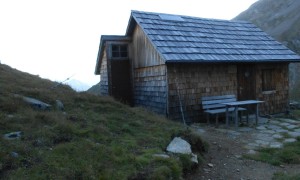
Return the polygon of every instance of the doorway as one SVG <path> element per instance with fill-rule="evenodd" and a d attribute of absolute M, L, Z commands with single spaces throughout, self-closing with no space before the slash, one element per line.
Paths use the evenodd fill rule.
<path fill-rule="evenodd" d="M 110 67 L 111 72 L 111 76 L 110 95 L 114 97 L 115 99 L 127 104 L 132 105 L 132 94 L 130 76 L 130 65 L 129 60 L 111 60 L 111 69 Z"/>

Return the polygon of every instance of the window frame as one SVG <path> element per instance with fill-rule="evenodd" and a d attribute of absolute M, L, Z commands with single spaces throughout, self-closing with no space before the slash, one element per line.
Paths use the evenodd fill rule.
<path fill-rule="evenodd" d="M 119 59 L 117 60 L 128 59 L 129 57 L 129 52 L 128 43 L 114 43 L 110 44 L 110 55 L 111 59 Z M 124 48 L 126 49 L 121 49 Z M 126 54 L 125 56 L 123 55 Z"/>

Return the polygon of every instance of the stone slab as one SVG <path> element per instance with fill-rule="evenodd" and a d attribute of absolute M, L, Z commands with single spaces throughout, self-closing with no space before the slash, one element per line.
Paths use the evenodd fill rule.
<path fill-rule="evenodd" d="M 283 144 L 279 142 L 273 142 L 271 143 L 270 144 L 270 148 L 282 148 L 283 146 Z"/>
<path fill-rule="evenodd" d="M 285 139 L 284 142 L 285 143 L 290 143 L 298 141 L 294 138 L 287 138 L 289 139 Z"/>

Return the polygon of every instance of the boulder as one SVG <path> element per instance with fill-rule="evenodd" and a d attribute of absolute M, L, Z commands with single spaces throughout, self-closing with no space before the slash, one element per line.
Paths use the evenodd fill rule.
<path fill-rule="evenodd" d="M 188 142 L 179 137 L 175 137 L 170 143 L 167 147 L 167 151 L 169 152 L 176 153 L 186 154 L 190 154 L 192 153 L 191 146 Z"/>
<path fill-rule="evenodd" d="M 23 99 L 23 100 L 34 108 L 41 110 L 50 110 L 51 106 L 51 105 L 48 104 L 37 99 L 33 98 L 20 95 L 16 94 L 15 93 L 15 97 L 19 97 Z"/>
<path fill-rule="evenodd" d="M 62 102 L 63 101 L 57 100 L 56 101 L 56 109 L 60 111 L 64 111 L 64 106 Z"/>
<path fill-rule="evenodd" d="M 191 156 L 191 159 L 190 159 L 193 163 L 198 164 L 198 160 L 197 155 L 193 154 L 191 149 L 191 145 L 186 141 L 183 139 L 179 137 L 175 137 L 170 143 L 167 147 L 167 151 L 169 152 L 183 154 L 187 154 Z"/>
<path fill-rule="evenodd" d="M 4 139 L 13 140 L 11 139 L 16 139 L 20 138 L 23 133 L 24 132 L 18 131 L 14 132 L 12 132 L 5 134 L 4 135 Z"/>

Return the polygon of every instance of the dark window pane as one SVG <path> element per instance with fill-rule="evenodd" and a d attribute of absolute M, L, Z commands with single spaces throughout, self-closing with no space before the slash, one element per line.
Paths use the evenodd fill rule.
<path fill-rule="evenodd" d="M 120 56 L 123 57 L 128 57 L 127 52 L 121 52 Z"/>
<path fill-rule="evenodd" d="M 127 53 L 127 45 L 121 45 L 120 47 L 120 51 L 126 51 Z"/>
<path fill-rule="evenodd" d="M 121 44 L 123 45 L 113 45 L 111 46 L 111 50 L 112 58 L 127 58 L 128 56 L 128 50 L 127 45 Z"/>
<path fill-rule="evenodd" d="M 117 45 L 112 45 L 112 51 L 119 51 L 119 46 Z"/>
<path fill-rule="evenodd" d="M 118 52 L 112 52 L 112 57 L 120 57 L 120 53 Z"/>

